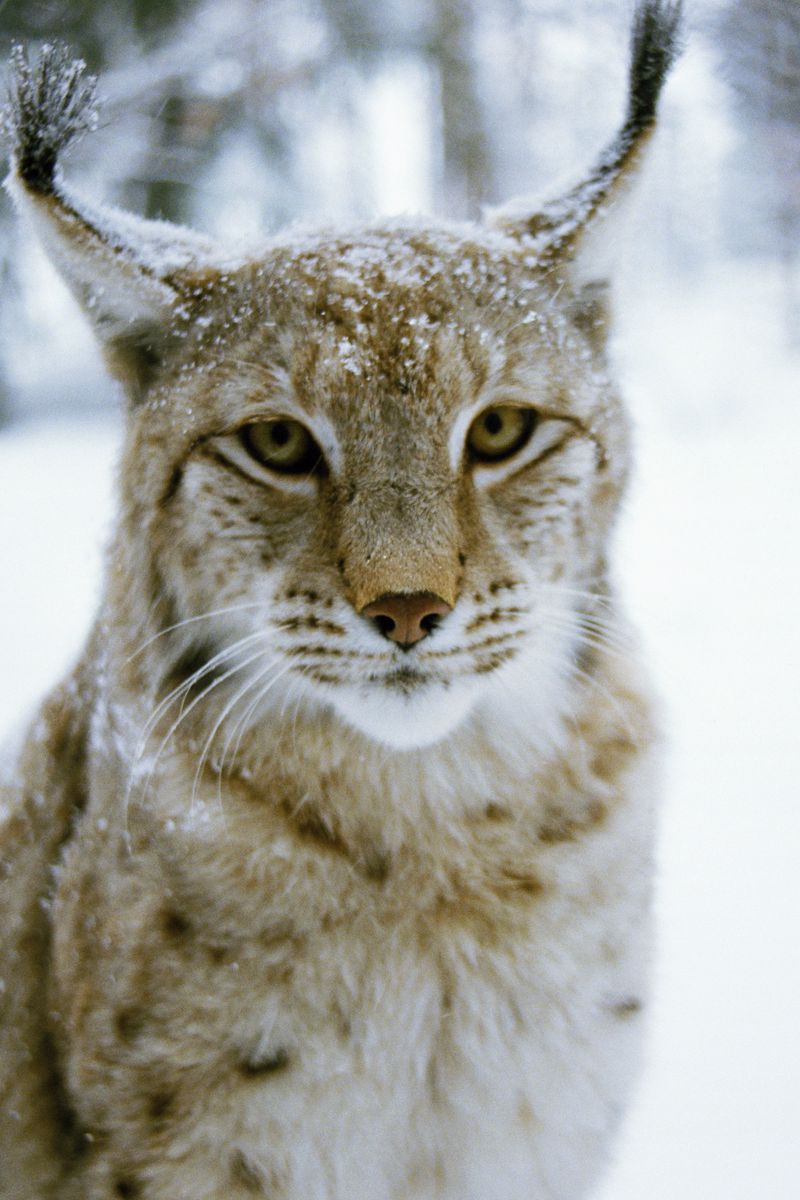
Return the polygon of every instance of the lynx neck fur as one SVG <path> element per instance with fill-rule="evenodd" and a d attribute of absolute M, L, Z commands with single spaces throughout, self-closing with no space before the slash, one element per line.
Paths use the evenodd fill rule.
<path fill-rule="evenodd" d="M 584 183 L 544 209 L 518 203 L 471 227 L 403 221 L 351 232 L 291 233 L 238 258 L 198 234 L 87 204 L 61 181 L 57 155 L 92 123 L 92 80 L 59 49 L 46 48 L 35 66 L 17 50 L 15 95 L 7 119 L 16 164 L 11 189 L 90 318 L 130 401 L 118 513 L 101 609 L 81 662 L 40 711 L 0 804 L 0 1199 L 5 1200 L 229 1200 L 579 1200 L 597 1180 L 635 1075 L 646 991 L 657 743 L 647 686 L 608 571 L 609 542 L 629 470 L 629 423 L 606 366 L 607 293 L 588 252 L 637 169 L 676 44 L 677 6 L 647 0 L 634 18 L 628 111 L 622 130 Z"/>

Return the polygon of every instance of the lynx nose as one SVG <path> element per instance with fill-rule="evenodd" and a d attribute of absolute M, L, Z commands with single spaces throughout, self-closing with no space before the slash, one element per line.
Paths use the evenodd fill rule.
<path fill-rule="evenodd" d="M 370 619 L 384 636 L 406 649 L 426 637 L 451 610 L 451 606 L 439 597 L 431 593 L 387 594 L 362 608 L 362 615 Z"/>

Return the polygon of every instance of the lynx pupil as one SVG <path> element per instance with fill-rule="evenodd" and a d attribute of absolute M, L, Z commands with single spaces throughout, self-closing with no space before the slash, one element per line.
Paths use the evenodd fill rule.
<path fill-rule="evenodd" d="M 494 462 L 510 457 L 522 448 L 532 434 L 536 421 L 536 416 L 533 410 L 509 405 L 491 407 L 481 414 L 473 423 L 470 429 L 467 440 L 468 449 L 473 459 L 480 462 Z"/>
<path fill-rule="evenodd" d="M 275 471 L 286 473 L 298 473 L 312 470 L 321 459 L 320 451 L 310 434 L 300 422 L 286 418 L 272 420 L 255 421 L 245 426 L 240 433 L 241 442 L 251 457 L 261 464 Z"/>

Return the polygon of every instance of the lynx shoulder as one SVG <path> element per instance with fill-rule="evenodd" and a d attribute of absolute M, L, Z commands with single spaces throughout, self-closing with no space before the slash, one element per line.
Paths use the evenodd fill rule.
<path fill-rule="evenodd" d="M 582 185 L 543 208 L 520 201 L 472 226 L 396 221 L 354 231 L 288 234 L 239 257 L 201 235 L 85 202 L 61 177 L 60 154 L 93 126 L 94 82 L 61 50 L 46 47 L 35 64 L 18 50 L 6 126 L 15 156 L 11 190 L 93 325 L 129 401 L 117 516 L 100 612 L 79 666 L 42 707 L 0 805 L 0 1199 L 5 1200 L 230 1200 L 578 1200 L 596 1181 L 635 1073 L 646 986 L 657 743 L 646 681 L 608 573 L 609 542 L 630 467 L 628 420 L 606 364 L 607 293 L 585 250 L 636 173 L 676 47 L 679 6 L 646 0 L 634 18 L 628 108 L 621 130 Z"/>

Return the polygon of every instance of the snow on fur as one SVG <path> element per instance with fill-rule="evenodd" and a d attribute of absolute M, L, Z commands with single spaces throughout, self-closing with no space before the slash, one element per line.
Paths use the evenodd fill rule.
<path fill-rule="evenodd" d="M 24 47 L 15 44 L 11 55 L 8 105 L 3 114 L 3 130 L 10 142 L 12 154 L 20 176 L 29 188 L 43 194 L 53 194 L 57 188 L 57 165 L 61 153 L 97 125 L 96 77 L 87 74 L 85 61 L 72 58 L 68 49 L 61 44 L 47 44 L 42 47 L 38 59 L 32 64 Z"/>

